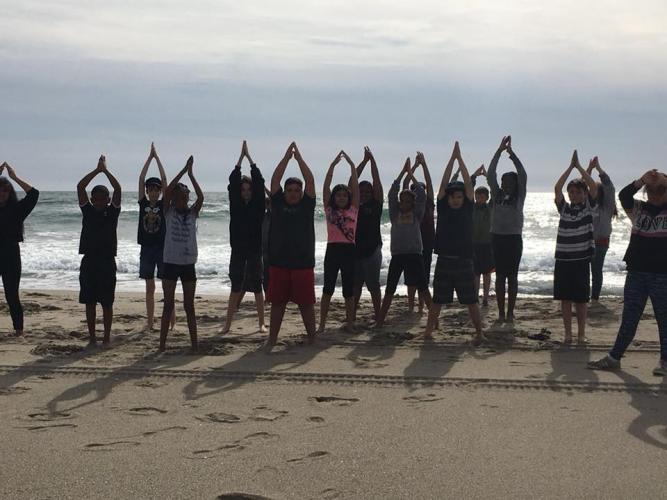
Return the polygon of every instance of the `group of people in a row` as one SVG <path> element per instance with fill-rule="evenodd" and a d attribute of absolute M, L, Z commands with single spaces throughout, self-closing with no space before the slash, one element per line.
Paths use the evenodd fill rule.
<path fill-rule="evenodd" d="M 238 161 L 229 178 L 230 234 L 231 256 L 229 268 L 231 291 L 223 334 L 228 331 L 245 292 L 254 293 L 260 330 L 265 333 L 264 292 L 271 305 L 268 346 L 275 346 L 287 303 L 297 303 L 310 342 L 325 329 L 331 300 L 340 273 L 346 312 L 346 328 L 353 332 L 363 285 L 371 295 L 376 328 L 385 324 L 401 274 L 408 289 L 410 310 L 428 308 L 425 338 L 437 328 L 441 307 L 455 300 L 467 306 L 474 329 L 473 345 L 484 342 L 479 304 L 479 287 L 483 284 L 482 306 L 488 305 L 491 274 L 495 270 L 499 322 L 513 322 L 518 288 L 518 274 L 523 248 L 522 238 L 527 176 L 508 136 L 503 138 L 488 167 L 469 172 L 456 142 L 436 195 L 424 154 L 418 152 L 413 164 L 409 157 L 390 188 L 387 200 L 391 225 L 391 257 L 383 298 L 381 294 L 382 240 L 380 228 L 385 198 L 377 164 L 368 146 L 358 167 L 344 151 L 337 154 L 327 172 L 322 190 L 327 229 L 327 242 L 319 324 L 316 328 L 314 271 L 316 195 L 314 177 L 295 143 L 291 143 L 273 173 L 269 190 L 244 141 Z M 174 297 L 177 281 L 181 279 L 184 305 L 193 349 L 197 350 L 197 328 L 194 305 L 197 252 L 197 220 L 205 198 L 193 172 L 193 156 L 170 183 L 153 144 L 139 178 L 139 211 L 140 277 L 146 281 L 147 329 L 153 329 L 155 277 L 161 279 L 164 295 L 159 349 L 164 351 L 168 332 L 175 322 Z M 565 343 L 572 343 L 572 304 L 576 308 L 578 343 L 585 343 L 586 314 L 591 295 L 591 267 L 593 277 L 592 300 L 599 300 L 603 266 L 616 209 L 614 186 L 595 156 L 584 170 L 575 151 L 570 164 L 555 185 L 555 203 L 560 216 L 555 256 L 554 299 L 561 300 Z M 607 357 L 590 364 L 591 368 L 615 369 L 633 337 L 648 297 L 652 301 L 661 339 L 661 371 L 667 367 L 667 175 L 652 169 L 618 193 L 623 208 L 634 223 L 625 260 L 628 270 L 622 323 L 615 346 Z M 80 244 L 80 302 L 85 305 L 91 345 L 96 343 L 95 320 L 97 303 L 103 307 L 104 345 L 110 342 L 116 275 L 117 222 L 120 212 L 121 188 L 101 155 L 96 168 L 84 176 L 76 187 L 83 217 Z M 9 179 L 0 176 L 0 271 L 16 335 L 23 333 L 23 315 L 18 292 L 21 270 L 19 243 L 23 240 L 23 222 L 37 203 L 39 192 L 17 176 L 12 167 L 3 162 L 0 174 L 6 169 Z M 334 170 L 342 160 L 350 166 L 349 182 L 331 187 Z M 507 153 L 516 170 L 503 174 L 499 185 L 496 170 L 502 153 Z M 302 178 L 282 179 L 291 158 L 297 162 Z M 99 174 L 106 176 L 114 192 L 96 184 L 88 195 L 87 186 Z M 152 160 L 156 161 L 160 177 L 145 178 Z M 190 204 L 190 189 L 181 181 L 186 174 L 197 196 Z M 16 182 L 27 194 L 19 201 L 10 179 Z M 373 182 L 358 180 L 369 163 Z M 648 201 L 634 200 L 634 194 L 644 186 Z M 242 175 L 243 160 L 250 162 L 250 177 Z M 432 253 L 438 254 L 430 289 Z M 486 177 L 489 187 L 475 186 L 479 177 Z M 416 179 L 421 166 L 425 182 Z M 592 179 L 593 171 L 599 173 L 600 183 Z M 567 181 L 575 170 L 579 177 Z"/>

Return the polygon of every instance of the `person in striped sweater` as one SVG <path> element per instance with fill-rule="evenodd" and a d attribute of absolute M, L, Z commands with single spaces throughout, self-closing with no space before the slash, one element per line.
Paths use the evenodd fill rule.
<path fill-rule="evenodd" d="M 569 166 L 555 184 L 555 203 L 560 215 L 555 256 L 554 283 L 554 300 L 560 300 L 564 327 L 564 344 L 572 343 L 572 303 L 575 303 L 578 327 L 578 343 L 582 344 L 586 342 L 585 331 L 588 303 L 590 299 L 590 265 L 595 247 L 593 232 L 593 216 L 596 209 L 597 185 L 588 172 L 581 167 L 576 149 Z M 568 202 L 564 201 L 563 186 L 575 169 L 580 173 L 582 177 L 571 180 L 567 185 Z"/>

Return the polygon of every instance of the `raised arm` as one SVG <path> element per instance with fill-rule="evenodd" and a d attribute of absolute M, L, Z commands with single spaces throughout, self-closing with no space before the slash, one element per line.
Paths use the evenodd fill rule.
<path fill-rule="evenodd" d="M 5 161 L 0 167 L 0 175 L 2 172 L 3 168 L 7 170 L 7 174 L 13 181 L 17 183 L 26 194 L 34 188 L 30 184 L 23 180 L 18 177 L 14 169 Z"/>
<path fill-rule="evenodd" d="M 457 158 L 459 166 L 459 170 L 462 176 L 465 187 L 465 193 L 467 197 L 470 201 L 474 201 L 474 187 L 470 175 L 466 166 L 464 162 L 459 147 Z"/>
<path fill-rule="evenodd" d="M 365 146 L 365 153 L 368 157 L 371 165 L 371 173 L 372 177 L 374 198 L 377 202 L 382 203 L 384 200 L 384 193 L 381 179 L 379 173 L 376 161 L 373 154 L 368 146 Z M 357 170 L 358 178 L 359 176 L 359 170 Z"/>
<path fill-rule="evenodd" d="M 175 188 L 180 181 L 182 177 L 186 174 L 191 167 L 193 163 L 193 156 L 190 156 L 187 161 L 185 166 L 181 170 L 174 178 L 164 190 L 163 199 L 163 204 L 166 210 L 170 207 L 172 195 Z"/>
<path fill-rule="evenodd" d="M 490 163 L 487 173 L 487 181 L 489 185 L 491 191 L 491 195 L 493 198 L 497 197 L 500 191 L 500 187 L 497 180 L 497 165 L 501 155 L 507 148 L 508 137 L 504 136 Z"/>
<path fill-rule="evenodd" d="M 117 208 L 121 207 L 121 202 L 122 190 L 120 184 L 116 178 L 107 168 L 105 158 L 103 157 L 101 172 L 106 176 L 110 183 L 113 189 L 111 200 L 112 205 Z"/>
<path fill-rule="evenodd" d="M 518 198 L 523 201 L 525 199 L 527 191 L 527 174 L 525 169 L 522 163 L 518 157 L 512 149 L 511 136 L 507 136 L 506 147 L 510 159 L 514 165 L 517 172 L 518 178 L 517 191 L 518 189 Z"/>
<path fill-rule="evenodd" d="M 261 205 L 261 208 L 263 211 L 264 205 L 265 181 L 261 172 L 255 163 L 251 163 L 252 196 L 252 202 L 257 205 Z"/>
<path fill-rule="evenodd" d="M 597 200 L 597 184 L 588 172 L 583 168 L 579 162 L 578 156 L 575 167 L 579 172 L 581 174 L 584 181 L 588 187 L 590 197 L 594 200 Z"/>
<path fill-rule="evenodd" d="M 427 198 L 433 202 L 434 200 L 434 192 L 432 180 L 429 169 L 425 160 L 425 158 L 422 152 L 418 152 L 424 172 L 426 186 L 426 190 Z"/>
<path fill-rule="evenodd" d="M 340 161 L 343 153 L 342 149 L 336 156 L 331 163 L 326 173 L 323 185 L 323 202 L 326 206 L 329 202 L 331 195 L 331 184 L 335 167 Z"/>
<path fill-rule="evenodd" d="M 450 180 L 455 160 L 457 159 L 457 155 L 459 150 L 458 142 L 456 142 L 453 150 L 449 160 L 445 168 L 439 189 L 438 196 L 438 201 L 446 196 L 446 190 Z"/>
<path fill-rule="evenodd" d="M 203 205 L 204 197 L 203 192 L 193 173 L 193 161 L 189 161 L 189 167 L 187 170 L 188 176 L 196 193 L 197 199 L 190 209 L 194 212 L 195 216 L 199 216 L 199 214 Z"/>
<path fill-rule="evenodd" d="M 290 160 L 294 155 L 294 147 L 295 145 L 293 141 L 289 146 L 285 153 L 285 154 L 276 167 L 272 176 L 271 183 L 271 195 L 277 193 L 281 188 L 281 182 L 285 172 L 287 166 Z"/>
<path fill-rule="evenodd" d="M 359 184 L 355 166 L 350 157 L 343 151 L 343 157 L 348 163 L 350 167 L 351 171 L 351 176 L 349 181 L 348 186 L 351 192 L 352 199 L 351 200 L 351 206 L 352 206 L 358 209 L 359 207 L 360 196 L 359 195 Z"/>
<path fill-rule="evenodd" d="M 156 162 L 158 169 L 163 188 L 167 186 L 167 178 L 165 170 L 153 143 L 152 142 L 151 149 L 151 153 Z"/>
<path fill-rule="evenodd" d="M 304 193 L 310 197 L 314 199 L 316 198 L 315 185 L 314 177 L 310 169 L 303 159 L 299 150 L 295 143 L 294 146 L 294 156 L 299 166 L 302 176 L 304 180 Z"/>
<path fill-rule="evenodd" d="M 105 160 L 104 155 L 101 155 L 98 161 L 97 167 L 82 178 L 77 185 L 77 192 L 80 206 L 86 205 L 90 201 L 87 193 L 87 187 L 94 177 L 96 177 L 102 170 L 102 165 Z"/>
<path fill-rule="evenodd" d="M 563 200 L 563 188 L 572 171 L 578 163 L 578 155 L 575 149 L 570 164 L 557 181 L 554 187 L 555 199 L 556 204 L 559 205 Z"/>
<path fill-rule="evenodd" d="M 151 142 L 151 149 L 149 154 L 144 164 L 140 173 L 138 187 L 138 200 L 140 201 L 145 198 L 145 181 L 148 169 L 153 158 L 154 152 L 154 146 Z"/>
<path fill-rule="evenodd" d="M 398 215 L 399 207 L 399 198 L 398 200 L 399 191 L 403 177 L 406 173 L 406 170 L 410 171 L 410 158 L 407 158 L 405 163 L 399 175 L 393 182 L 388 195 L 388 203 L 389 207 L 390 219 L 392 223 L 395 222 Z"/>

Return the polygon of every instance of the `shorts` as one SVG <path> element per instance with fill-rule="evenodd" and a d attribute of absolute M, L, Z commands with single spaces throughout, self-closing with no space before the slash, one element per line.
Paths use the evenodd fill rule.
<path fill-rule="evenodd" d="M 456 293 L 459 303 L 465 305 L 469 305 L 478 303 L 478 291 L 475 287 L 475 278 L 472 259 L 455 258 L 439 256 L 437 260 L 434 276 L 433 285 L 433 302 L 437 304 L 451 304 L 454 300 L 454 291 Z"/>
<path fill-rule="evenodd" d="M 83 304 L 95 304 L 99 303 L 103 307 L 110 307 L 114 304 L 116 281 L 116 263 L 114 257 L 92 257 L 85 254 L 81 260 L 79 280 L 80 284 L 79 302 Z"/>
<path fill-rule="evenodd" d="M 231 291 L 235 293 L 241 292 L 262 293 L 262 259 L 260 253 L 252 254 L 245 254 L 232 250 L 229 268 L 229 276 L 231 283 Z"/>
<path fill-rule="evenodd" d="M 180 278 L 182 283 L 196 281 L 196 277 L 195 264 L 187 264 L 183 265 L 168 263 L 163 263 L 163 280 L 176 281 Z"/>
<path fill-rule="evenodd" d="M 419 290 L 428 290 L 428 285 L 426 279 L 422 254 L 400 254 L 398 255 L 393 255 L 390 262 L 385 290 L 385 294 L 393 295 L 396 290 L 401 274 L 405 274 L 404 281 L 407 286 L 414 286 Z"/>
<path fill-rule="evenodd" d="M 577 303 L 586 303 L 590 301 L 590 260 L 588 259 L 570 261 L 556 260 L 554 272 L 554 300 L 560 300 L 571 301 Z"/>
<path fill-rule="evenodd" d="M 382 265 L 382 247 L 378 246 L 374 252 L 370 256 L 362 258 L 357 257 L 355 261 L 355 265 L 354 269 L 355 273 L 355 288 L 360 289 L 365 284 L 369 292 L 380 290 L 380 273 Z"/>
<path fill-rule="evenodd" d="M 354 297 L 354 283 L 355 277 L 354 270 L 356 251 L 355 245 L 346 243 L 328 243 L 324 261 L 324 279 L 323 294 L 332 295 L 335 289 L 339 270 L 341 275 L 343 298 Z"/>
<path fill-rule="evenodd" d="M 425 248 L 422 253 L 422 257 L 427 287 L 430 283 L 431 267 L 432 264 L 433 248 Z M 406 284 L 407 287 L 407 283 Z"/>
<path fill-rule="evenodd" d="M 311 305 L 315 304 L 314 274 L 314 268 L 291 269 L 281 267 L 269 266 L 269 276 L 268 299 L 272 304 L 285 304 L 289 302 L 293 302 L 299 305 Z"/>
<path fill-rule="evenodd" d="M 492 234 L 492 250 L 494 258 L 496 274 L 504 276 L 515 276 L 518 274 L 523 248 L 522 234 L 514 234 L 506 235 Z"/>
<path fill-rule="evenodd" d="M 139 277 L 142 279 L 150 280 L 154 279 L 156 268 L 157 270 L 157 278 L 162 280 L 163 256 L 163 244 L 158 245 L 141 245 L 139 269 Z"/>
<path fill-rule="evenodd" d="M 491 243 L 478 243 L 473 245 L 473 260 L 474 274 L 478 276 L 490 273 L 495 269 L 493 248 Z"/>

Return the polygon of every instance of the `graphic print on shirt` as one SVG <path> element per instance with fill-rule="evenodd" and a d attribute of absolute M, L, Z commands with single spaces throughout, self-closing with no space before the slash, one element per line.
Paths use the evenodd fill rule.
<path fill-rule="evenodd" d="M 664 209 L 653 216 L 649 211 L 644 209 L 643 205 L 639 204 L 635 206 L 635 215 L 632 229 L 632 233 L 647 237 L 667 237 L 667 209 Z"/>
<path fill-rule="evenodd" d="M 355 242 L 355 231 L 349 226 L 355 222 L 356 220 L 350 217 L 343 211 L 331 209 L 327 211 L 327 218 L 329 223 L 337 227 L 337 228 L 349 242 Z"/>
<path fill-rule="evenodd" d="M 142 223 L 143 229 L 145 233 L 150 235 L 159 233 L 161 229 L 162 220 L 160 216 L 160 209 L 158 206 L 154 207 L 147 205 L 144 209 L 144 213 L 142 219 Z"/>

